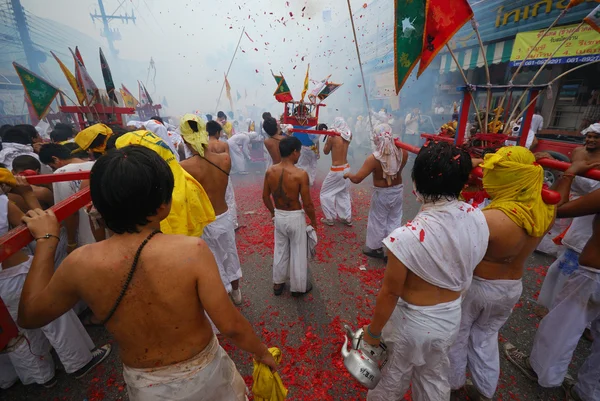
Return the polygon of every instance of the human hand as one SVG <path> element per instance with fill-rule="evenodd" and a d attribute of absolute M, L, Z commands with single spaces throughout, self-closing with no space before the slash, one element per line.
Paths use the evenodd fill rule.
<path fill-rule="evenodd" d="M 343 176 L 344 179 L 348 179 L 350 174 L 351 173 L 345 173 Z"/>
<path fill-rule="evenodd" d="M 481 164 L 483 163 L 483 159 L 479 158 L 472 158 L 472 168 L 476 168 L 477 167 Z"/>
<path fill-rule="evenodd" d="M 277 369 L 278 365 L 273 356 L 266 346 L 265 347 L 265 351 L 258 359 L 255 355 L 255 360 L 260 363 L 262 363 L 270 367 L 270 368 L 274 373 Z"/>
<path fill-rule="evenodd" d="M 536 161 L 542 159 L 546 158 L 551 159 L 555 159 L 547 152 L 536 152 L 534 154 Z"/>
<path fill-rule="evenodd" d="M 24 196 L 25 194 L 29 192 L 33 192 L 33 190 L 31 186 L 28 182 L 26 178 L 22 176 L 15 176 L 16 182 L 16 186 L 12 188 L 11 192 L 18 195 Z"/>
<path fill-rule="evenodd" d="M 26 225 L 34 238 L 38 238 L 43 237 L 47 234 L 57 237 L 59 237 L 60 229 L 58 221 L 54 213 L 51 209 L 44 211 L 40 209 L 29 210 L 23 217 L 22 220 Z"/>
<path fill-rule="evenodd" d="M 380 343 L 380 339 L 376 339 L 369 335 L 369 331 L 368 327 L 370 327 L 368 325 L 363 327 L 363 340 L 368 344 L 374 347 L 379 347 Z"/>
<path fill-rule="evenodd" d="M 42 142 L 37 142 L 32 144 L 33 149 L 36 154 L 39 154 L 41 147 L 45 144 Z"/>
<path fill-rule="evenodd" d="M 572 163 L 570 167 L 564 173 L 568 174 L 580 175 L 585 173 L 591 169 L 600 168 L 600 162 L 592 162 L 583 160 L 579 160 Z"/>

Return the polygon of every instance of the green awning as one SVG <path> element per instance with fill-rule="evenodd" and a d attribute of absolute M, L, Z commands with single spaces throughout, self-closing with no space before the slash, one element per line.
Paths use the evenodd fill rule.
<path fill-rule="evenodd" d="M 484 51 L 488 64 L 488 65 L 497 64 L 510 61 L 514 40 L 512 40 L 503 41 L 490 44 L 484 46 Z M 462 66 L 463 70 L 466 70 L 484 66 L 484 61 L 483 54 L 478 46 L 468 49 L 456 51 L 454 52 L 460 65 Z M 441 58 L 440 73 L 444 73 L 457 71 L 457 66 L 449 53 L 444 53 Z"/>

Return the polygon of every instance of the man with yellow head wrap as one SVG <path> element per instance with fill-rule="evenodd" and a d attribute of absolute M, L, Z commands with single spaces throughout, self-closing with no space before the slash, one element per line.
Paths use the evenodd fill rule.
<path fill-rule="evenodd" d="M 500 148 L 495 154 L 487 154 L 481 166 L 483 170 L 483 185 L 492 202 L 483 210 L 490 232 L 489 244 L 484 259 L 475 269 L 472 285 L 463 295 L 461 325 L 459 335 L 450 352 L 451 369 L 450 378 L 451 387 L 456 391 L 466 383 L 465 373 L 468 362 L 474 386 L 467 385 L 466 390 L 470 397 L 485 400 L 491 400 L 495 392 L 500 374 L 498 342 L 498 332 L 510 315 L 522 292 L 522 278 L 525 262 L 554 223 L 555 207 L 544 203 L 541 196 L 543 181 L 543 168 L 535 163 L 535 156 L 525 147 L 512 146 Z"/>
<path fill-rule="evenodd" d="M 140 145 L 153 150 L 157 153 L 167 162 L 175 178 L 171 211 L 167 218 L 161 222 L 161 231 L 166 234 L 176 234 L 192 236 L 201 236 L 205 226 L 215 220 L 215 213 L 209 198 L 201 184 L 181 167 L 171 149 L 157 136 L 149 131 L 139 130 L 122 135 L 116 142 L 116 148 L 119 149 L 129 145 Z"/>
<path fill-rule="evenodd" d="M 101 155 L 105 153 L 106 149 L 106 144 L 113 132 L 110 127 L 100 123 L 99 124 L 95 124 L 81 131 L 75 136 L 74 141 L 79 147 L 81 150 L 90 151 L 97 155 Z"/>
<path fill-rule="evenodd" d="M 236 305 L 240 305 L 242 301 L 241 291 L 239 287 L 239 281 L 242 276 L 242 272 L 237 250 L 232 212 L 229 208 L 226 199 L 226 195 L 231 167 L 231 159 L 227 153 L 218 153 L 210 151 L 208 135 L 200 119 L 194 115 L 188 114 L 183 117 L 180 126 L 180 131 L 185 145 L 193 156 L 180 163 L 182 167 L 204 187 L 214 209 L 216 219 L 205 228 L 202 238 L 207 244 L 215 257 L 224 286 Z"/>

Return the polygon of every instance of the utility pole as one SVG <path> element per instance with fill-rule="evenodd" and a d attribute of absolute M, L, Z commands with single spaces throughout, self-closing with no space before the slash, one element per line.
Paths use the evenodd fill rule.
<path fill-rule="evenodd" d="M 29 68 L 38 75 L 41 75 L 39 64 L 45 60 L 40 55 L 40 51 L 36 50 L 31 39 L 24 11 L 22 6 L 20 0 L 11 0 L 11 4 L 13 11 L 14 18 L 26 58 Z"/>
<path fill-rule="evenodd" d="M 113 20 L 120 20 L 123 22 L 129 22 L 131 19 L 135 25 L 136 18 L 132 10 L 130 17 L 126 12 L 124 15 L 115 15 L 116 11 L 109 15 L 106 14 L 103 0 L 98 0 L 98 2 L 100 13 L 98 14 L 95 10 L 95 14 L 89 14 L 93 22 L 97 19 L 101 20 L 103 24 L 103 36 L 106 37 L 111 54 L 116 58 L 118 57 L 118 50 L 114 46 L 114 41 L 120 40 L 121 36 L 119 32 L 111 29 L 109 26 L 109 22 Z M 118 9 L 126 0 L 122 0 L 117 8 Z"/>

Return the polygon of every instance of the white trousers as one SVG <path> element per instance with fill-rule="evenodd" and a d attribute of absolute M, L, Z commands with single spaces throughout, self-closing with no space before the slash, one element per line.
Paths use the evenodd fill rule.
<path fill-rule="evenodd" d="M 250 140 L 248 136 L 244 134 L 237 134 L 229 138 L 228 141 L 230 154 L 232 166 L 231 171 L 234 172 L 246 172 L 246 156 L 249 158 L 248 148 Z"/>
<path fill-rule="evenodd" d="M 238 229 L 237 207 L 234 190 L 232 181 L 230 176 L 229 177 L 225 195 L 225 199 L 228 207 L 228 211 L 230 212 L 230 216 L 232 220 L 234 225 L 234 229 Z"/>
<path fill-rule="evenodd" d="M 343 178 L 344 174 L 350 171 L 350 167 L 347 163 L 343 171 L 329 171 L 321 187 L 320 197 L 321 207 L 326 219 L 333 220 L 338 217 L 343 220 L 351 221 L 351 208 L 350 185 L 350 181 Z M 331 167 L 337 169 L 338 167 Z"/>
<path fill-rule="evenodd" d="M 367 401 L 383 401 L 400 400 L 406 393 L 412 380 L 412 400 L 417 401 L 449 401 L 451 388 L 448 379 L 449 367 L 448 350 L 457 337 L 461 316 L 461 302 L 460 298 L 452 302 L 426 307 L 417 306 L 409 304 L 400 299 L 390 319 L 384 327 L 382 337 L 388 347 L 388 361 L 382 371 L 382 377 L 376 388 L 368 392 Z"/>
<path fill-rule="evenodd" d="M 374 187 L 372 195 L 367 227 L 366 246 L 371 249 L 378 249 L 382 248 L 384 239 L 394 230 L 402 226 L 403 206 L 403 184 L 391 187 L 385 188 Z"/>
<path fill-rule="evenodd" d="M 550 266 L 544 279 L 538 298 L 538 303 L 543 306 L 549 309 L 553 307 L 556 298 L 573 272 L 579 268 L 579 254 L 569 248 L 565 248 L 555 261 Z"/>
<path fill-rule="evenodd" d="M 308 239 L 307 237 L 305 215 L 303 210 L 288 211 L 276 210 L 274 222 L 275 226 L 274 241 L 273 280 L 274 284 L 284 284 L 289 278 L 290 282 L 290 288 L 292 292 L 306 292 L 308 281 Z"/>
<path fill-rule="evenodd" d="M 316 153 L 310 147 L 302 146 L 301 154 L 297 164 L 297 167 L 306 171 L 309 177 L 309 182 L 311 186 L 314 184 L 316 176 L 317 170 L 317 165 L 318 161 Z"/>
<path fill-rule="evenodd" d="M 19 328 L 19 332 L 24 338 L 17 341 L 9 352 L 0 354 L 0 388 L 6 388 L 13 384 L 18 377 L 24 384 L 36 383 L 42 384 L 54 377 L 54 362 L 49 352 L 50 347 L 54 348 L 67 373 L 73 373 L 86 365 L 92 358 L 91 350 L 94 349 L 94 344 L 74 312 L 71 310 L 41 329 L 29 330 Z M 32 261 L 28 261 L 0 272 L 0 295 L 15 322 L 17 321 L 19 301 L 24 283 Z M 27 342 L 25 337 L 31 345 L 31 351 Z"/>
<path fill-rule="evenodd" d="M 238 255 L 236 243 L 235 233 L 229 210 L 217 216 L 214 222 L 205 227 L 201 238 L 206 242 L 214 256 L 218 266 L 222 281 L 228 293 L 232 291 L 231 282 L 238 280 L 242 277 L 242 272 Z"/>
<path fill-rule="evenodd" d="M 186 401 L 246 401 L 246 385 L 232 360 L 219 344 L 215 336 L 207 346 L 197 355 L 188 360 L 164 367 L 145 369 L 139 369 L 123 366 L 123 374 L 127 387 L 129 399 L 133 401 L 165 401 L 169 400 Z"/>
<path fill-rule="evenodd" d="M 538 383 L 544 387 L 555 387 L 560 386 L 564 379 L 571 361 L 573 353 L 588 323 L 592 323 L 591 328 L 595 339 L 591 353 L 577 375 L 578 381 L 575 390 L 584 401 L 595 401 L 600 400 L 600 340 L 600 284 L 600 271 L 582 266 L 572 273 L 557 296 L 550 312 L 542 319 L 535 337 L 530 359 L 531 366 L 538 375 Z"/>
<path fill-rule="evenodd" d="M 509 317 L 522 292 L 522 280 L 486 280 L 474 276 L 471 287 L 462 296 L 462 313 L 459 333 L 456 341 L 452 346 L 449 353 L 450 363 L 450 382 L 451 388 L 457 390 L 465 385 L 467 364 L 471 373 L 473 382 L 481 394 L 491 399 L 496 391 L 500 372 L 498 341 L 498 332 Z"/>

